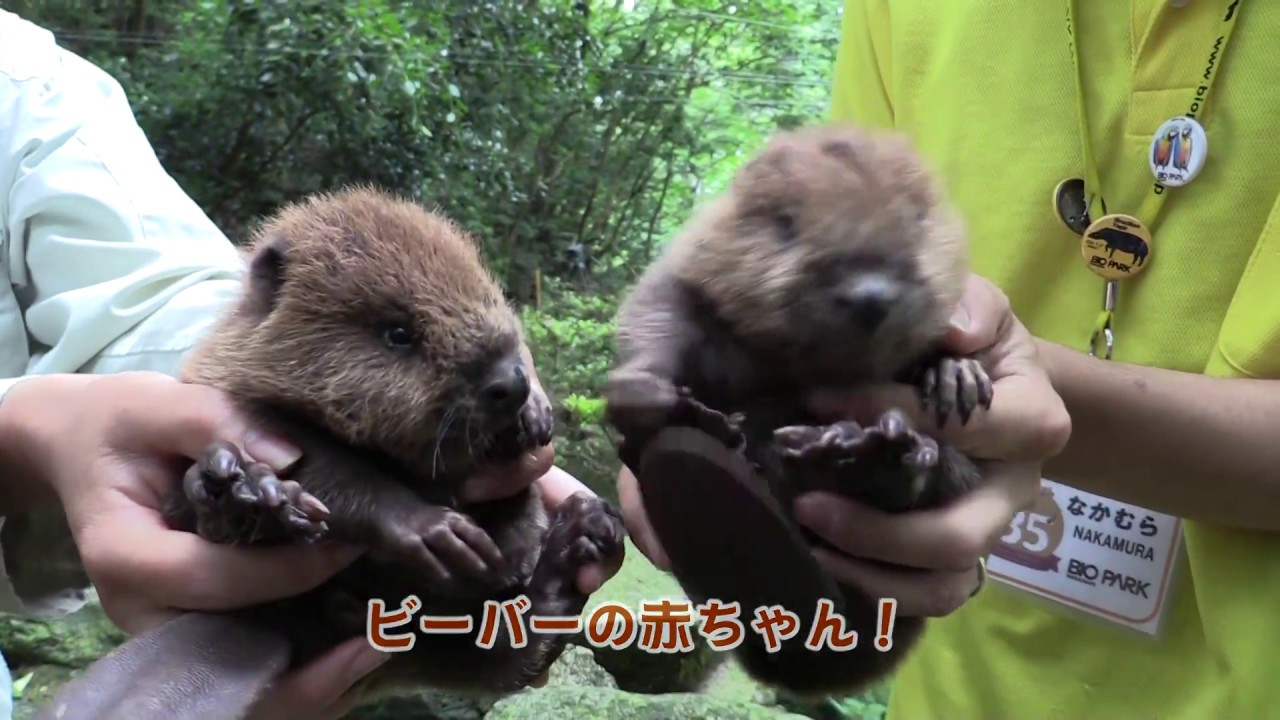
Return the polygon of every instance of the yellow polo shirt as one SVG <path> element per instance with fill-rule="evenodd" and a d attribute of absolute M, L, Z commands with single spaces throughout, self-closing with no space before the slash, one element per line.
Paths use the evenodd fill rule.
<path fill-rule="evenodd" d="M 1066 38 L 1064 0 L 1024 2 L 847 0 L 835 77 L 834 117 L 907 131 L 942 174 L 970 226 L 976 271 L 1001 286 L 1033 334 L 1083 350 L 1102 300 L 1102 282 L 1081 264 L 1079 241 L 1051 211 L 1051 191 L 1065 177 L 1083 177 L 1074 72 Z M 1280 718 L 1280 536 L 1238 531 L 1184 522 L 1184 545 L 1162 633 L 1151 638 L 994 583 L 954 615 L 934 622 L 921 646 L 896 676 L 889 712 L 891 720 L 1112 719 L 1190 720 Z M 1245 1 L 1204 115 L 1210 146 L 1207 164 L 1194 182 L 1172 190 L 1156 222 L 1150 267 L 1121 287 L 1115 360 L 1220 376 L 1280 378 L 1280 119 L 1280 2 Z M 1189 55 L 1175 29 L 1225 12 L 1225 0 L 1193 0 L 1181 9 L 1164 0 L 1076 0 L 1076 28 L 1092 136 L 1110 212 L 1135 212 L 1153 180 L 1145 160 L 1151 135 L 1163 120 L 1185 112 L 1212 40 L 1198 36 Z"/>

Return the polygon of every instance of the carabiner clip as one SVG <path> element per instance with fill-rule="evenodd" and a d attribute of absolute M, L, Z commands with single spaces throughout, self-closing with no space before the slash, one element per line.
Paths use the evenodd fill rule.
<path fill-rule="evenodd" d="M 1103 336 L 1105 343 L 1105 352 L 1104 359 L 1109 360 L 1111 359 L 1114 346 L 1114 334 L 1112 326 L 1112 313 L 1109 311 L 1105 311 L 1099 316 L 1099 321 L 1096 325 L 1089 342 L 1089 355 L 1097 357 L 1099 335 Z"/>

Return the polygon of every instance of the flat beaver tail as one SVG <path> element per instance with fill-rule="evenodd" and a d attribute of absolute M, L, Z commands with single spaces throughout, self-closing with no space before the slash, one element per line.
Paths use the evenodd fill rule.
<path fill-rule="evenodd" d="M 130 639 L 66 684 L 40 711 L 35 720 L 242 720 L 267 687 L 289 666 L 290 643 L 280 634 L 226 616 L 206 613 L 188 613 Z"/>

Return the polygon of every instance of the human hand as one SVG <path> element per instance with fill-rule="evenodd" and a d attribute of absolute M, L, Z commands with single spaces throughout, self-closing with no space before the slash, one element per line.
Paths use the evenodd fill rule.
<path fill-rule="evenodd" d="M 251 457 L 282 471 L 298 459 L 298 451 L 277 439 L 253 432 L 220 392 L 155 373 L 133 372 L 108 375 L 53 375 L 28 378 L 11 389 L 0 411 L 22 423 L 31 474 L 48 483 L 60 498 L 87 574 L 95 585 L 107 616 L 126 633 L 138 634 L 178 614 L 176 609 L 218 611 L 295 595 L 319 585 L 358 556 L 358 548 L 291 545 L 268 548 L 242 548 L 210 543 L 193 534 L 169 529 L 161 515 L 161 502 L 191 463 L 215 440 L 233 441 Z M 281 677 L 254 715 L 264 718 L 336 718 L 349 711 L 356 699 L 344 694 L 355 682 L 389 658 L 357 636 L 306 666 Z"/>
<path fill-rule="evenodd" d="M 952 445 L 976 461 L 985 481 L 976 491 L 945 507 L 892 515 L 828 493 L 811 493 L 796 499 L 796 519 L 843 552 L 814 549 L 819 561 L 834 577 L 876 596 L 896 598 L 902 616 L 943 616 L 955 611 L 980 588 L 984 576 L 979 564 L 1007 530 L 1013 515 L 1032 501 L 1039 490 L 1042 464 L 1063 449 L 1071 433 L 1071 420 L 1039 359 L 1034 339 L 1012 312 L 1006 296 L 986 279 L 971 275 L 947 341 L 950 351 L 981 357 L 994 386 L 991 410 L 975 414 L 964 427 L 954 412 L 942 428 L 932 414 L 922 409 L 914 387 L 892 384 L 859 393 L 825 392 L 814 395 L 813 410 L 834 420 L 849 418 L 866 425 L 892 406 L 905 412 L 918 429 Z M 895 570 L 871 563 L 868 558 L 907 567 Z"/>
<path fill-rule="evenodd" d="M 669 559 L 657 538 L 656 534 L 648 520 L 637 479 L 630 469 L 623 465 L 620 470 L 617 482 L 617 486 L 622 515 L 628 534 L 636 548 L 656 567 L 664 571 L 670 571 L 671 567 Z"/>

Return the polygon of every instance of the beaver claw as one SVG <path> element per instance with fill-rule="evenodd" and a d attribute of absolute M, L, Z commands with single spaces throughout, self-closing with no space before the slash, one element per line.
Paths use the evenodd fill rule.
<path fill-rule="evenodd" d="M 687 387 L 675 387 L 667 379 L 642 371 L 618 371 L 611 374 L 606 394 L 607 403 L 606 420 L 624 436 L 619 455 L 625 465 L 633 470 L 637 469 L 641 453 L 650 440 L 664 428 L 676 426 L 690 427 L 706 433 L 734 451 L 741 451 L 745 446 L 745 436 L 742 430 L 743 415 L 739 414 L 727 415 L 707 406 L 695 398 Z"/>
<path fill-rule="evenodd" d="M 248 463 L 235 445 L 219 441 L 210 445 L 200 460 L 189 469 L 184 478 L 184 492 L 196 511 L 198 534 L 213 542 L 253 542 L 272 537 L 295 537 L 307 542 L 318 540 L 327 530 L 328 509 L 318 498 L 307 492 L 295 481 L 278 479 L 269 466 L 261 463 Z"/>
<path fill-rule="evenodd" d="M 853 422 L 847 421 L 825 426 L 787 426 L 774 431 L 774 445 L 784 462 L 796 468 L 798 477 L 810 478 L 824 489 L 852 497 L 889 512 L 900 511 L 914 506 L 927 492 L 939 459 L 939 448 L 935 440 L 914 430 L 903 412 L 893 409 L 882 414 L 875 425 L 864 428 Z"/>
<path fill-rule="evenodd" d="M 979 361 L 971 358 L 959 358 L 943 357 L 924 369 L 918 385 L 918 390 L 923 408 L 934 410 L 939 428 L 945 425 L 952 411 L 957 411 L 962 425 L 966 425 L 978 407 L 989 410 L 993 399 L 992 381 Z"/>

